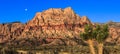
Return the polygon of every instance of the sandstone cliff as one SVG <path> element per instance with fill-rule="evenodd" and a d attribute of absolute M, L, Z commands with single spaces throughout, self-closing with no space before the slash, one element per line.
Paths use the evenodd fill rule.
<path fill-rule="evenodd" d="M 70 7 L 64 9 L 58 8 L 59 9 L 51 8 L 45 11 L 36 13 L 35 17 L 31 20 L 25 24 L 19 23 L 18 22 L 6 24 L 0 24 L 0 44 L 7 45 L 15 45 L 19 46 L 17 45 L 23 46 L 28 45 L 30 46 L 35 45 L 39 46 L 40 45 L 45 45 L 43 46 L 50 45 L 75 45 L 80 44 L 82 43 L 80 39 L 79 38 L 79 34 L 84 31 L 84 25 L 89 24 L 94 24 L 92 23 L 91 23 L 89 19 L 85 16 L 81 17 L 76 14 Z M 109 42 L 113 42 L 113 40 L 115 40 L 120 36 L 120 33 L 118 36 L 119 31 L 118 30 L 119 29 L 120 30 L 119 28 L 117 29 L 115 28 L 110 28 L 110 35 L 108 39 L 108 40 L 105 41 Z M 120 38 L 118 39 L 117 40 L 118 41 L 113 43 L 118 43 L 120 42 Z"/>
<path fill-rule="evenodd" d="M 83 26 L 86 24 L 91 24 L 91 23 L 86 16 L 85 16 L 81 18 L 76 14 L 74 12 L 69 6 L 68 8 L 62 9 L 54 9 L 52 8 L 47 10 L 40 13 L 40 12 L 36 14 L 36 16 L 32 19 L 34 20 L 29 21 L 26 26 L 24 31 L 26 32 L 30 32 L 28 31 L 32 30 L 34 34 L 33 35 L 35 34 L 36 30 L 40 29 L 39 30 L 39 34 L 36 34 L 40 36 L 40 35 L 43 34 L 47 35 L 44 37 L 56 37 L 60 36 L 61 37 L 70 36 L 70 37 L 74 36 L 74 34 L 78 35 L 82 30 L 83 32 Z"/>

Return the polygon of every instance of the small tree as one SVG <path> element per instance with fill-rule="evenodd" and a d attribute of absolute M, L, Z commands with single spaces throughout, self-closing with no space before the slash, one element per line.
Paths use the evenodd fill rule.
<path fill-rule="evenodd" d="M 80 35 L 82 39 L 87 41 L 90 48 L 91 54 L 95 54 L 94 45 L 93 46 L 93 41 L 95 38 L 93 35 L 93 27 L 90 25 L 86 25 L 83 33 L 80 34 Z"/>
<path fill-rule="evenodd" d="M 109 33 L 108 25 L 100 25 L 102 26 L 98 25 L 97 25 L 95 30 L 94 30 L 96 37 L 96 39 L 98 43 L 98 54 L 103 54 L 103 43 L 107 37 L 108 37 Z"/>
<path fill-rule="evenodd" d="M 94 45 L 93 44 L 93 40 L 96 40 L 98 43 L 98 54 L 103 54 L 103 45 L 104 47 L 103 42 L 105 41 L 109 34 L 109 29 L 107 24 L 103 24 L 105 25 L 98 25 L 94 28 L 90 25 L 86 25 L 84 30 L 86 30 L 84 32 L 80 34 L 81 38 L 84 40 L 88 41 L 89 46 L 92 54 L 95 54 Z"/>

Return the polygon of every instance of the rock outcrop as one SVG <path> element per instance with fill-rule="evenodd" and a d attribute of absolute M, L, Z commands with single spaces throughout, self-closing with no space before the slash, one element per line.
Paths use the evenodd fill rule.
<path fill-rule="evenodd" d="M 36 14 L 36 16 L 32 19 L 34 20 L 29 21 L 26 26 L 25 28 L 25 32 L 29 31 L 30 30 L 34 30 L 35 33 L 36 29 L 37 31 L 39 27 L 40 31 L 39 33 L 43 33 L 47 35 L 48 37 L 61 36 L 61 37 L 64 36 L 75 36 L 72 34 L 79 34 L 81 30 L 82 31 L 83 31 L 82 27 L 86 24 L 91 24 L 91 23 L 86 16 L 85 16 L 81 18 L 77 15 L 75 14 L 73 10 L 69 7 L 68 8 L 62 9 L 54 9 L 52 8 L 48 10 L 44 11 L 40 13 L 40 12 Z"/>
<path fill-rule="evenodd" d="M 106 40 L 106 42 L 110 43 L 108 44 L 116 45 L 120 45 L 120 28 L 118 27 L 110 27 L 109 30 L 109 36 Z"/>
<path fill-rule="evenodd" d="M 21 45 L 19 46 L 30 45 L 28 46 L 35 45 L 35 46 L 42 45 L 44 46 L 49 45 L 75 45 L 79 44 L 79 33 L 84 31 L 84 25 L 88 24 L 92 24 L 89 19 L 85 16 L 81 17 L 76 14 L 70 7 L 64 9 L 58 8 L 59 9 L 52 8 L 45 11 L 36 13 L 35 17 L 31 20 L 25 24 L 19 23 L 18 22 L 6 24 L 0 24 L 0 44 L 9 45 L 18 45 L 16 46 Z M 111 42 L 110 41 L 114 40 L 120 36 L 120 33 L 118 36 L 118 29 L 114 28 L 110 28 L 110 34 L 113 35 L 109 37 L 113 39 L 108 39 L 107 42 Z M 120 38 L 119 38 L 117 42 L 118 43 L 120 42 Z M 115 29 L 115 33 L 114 31 Z"/>

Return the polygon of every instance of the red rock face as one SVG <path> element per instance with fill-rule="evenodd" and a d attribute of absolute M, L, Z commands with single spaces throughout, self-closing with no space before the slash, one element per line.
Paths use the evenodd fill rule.
<path fill-rule="evenodd" d="M 107 42 L 109 42 L 115 44 L 120 45 L 120 28 L 118 27 L 110 27 L 109 32 L 109 36 L 106 41 Z"/>
<path fill-rule="evenodd" d="M 48 37 L 54 36 L 55 33 L 56 34 L 57 34 L 59 35 L 55 35 L 56 36 L 60 35 L 58 36 L 67 36 L 65 35 L 70 36 L 75 36 L 72 34 L 74 34 L 78 35 L 82 30 L 83 32 L 83 28 L 82 27 L 86 24 L 91 24 L 91 23 L 87 17 L 85 16 L 81 18 L 82 17 L 80 17 L 76 14 L 74 12 L 69 6 L 68 8 L 62 9 L 54 9 L 52 8 L 47 10 L 40 13 L 40 12 L 36 14 L 36 16 L 32 19 L 34 20 L 29 21 L 26 26 L 24 31 L 26 32 L 30 30 L 31 29 L 35 30 L 36 29 L 38 28 L 42 30 L 40 31 L 44 31 L 42 32 L 48 35 Z M 53 34 L 52 36 L 51 34 L 52 34 Z"/>
<path fill-rule="evenodd" d="M 73 45 L 77 44 L 76 42 L 71 39 L 68 38 L 72 38 L 79 37 L 80 32 L 83 32 L 84 30 L 84 25 L 88 24 L 92 24 L 89 19 L 85 16 L 81 17 L 76 14 L 70 7 L 63 9 L 61 9 L 60 8 L 56 9 L 52 8 L 45 11 L 36 13 L 35 17 L 31 20 L 25 24 L 18 23 L 4 24 L 0 24 L 0 43 L 8 45 L 6 44 L 12 44 L 16 45 L 28 43 L 29 45 L 31 44 L 32 46 L 34 42 L 34 45 L 39 45 L 43 44 L 46 45 L 44 44 L 50 45 L 48 44 L 53 45 L 57 45 L 66 44 L 70 45 L 67 43 L 71 42 L 73 42 L 70 44 Z M 120 28 L 118 32 L 118 29 L 114 28 L 110 28 L 110 35 L 108 39 L 107 38 L 107 42 L 111 42 L 112 40 L 116 40 L 117 38 L 117 42 L 115 43 L 120 43 L 120 39 L 118 33 L 119 35 L 120 30 Z M 76 43 L 74 44 L 72 44 L 72 43 Z"/>
<path fill-rule="evenodd" d="M 81 18 L 82 17 L 80 17 L 76 14 L 75 13 L 69 6 L 68 8 L 62 9 L 59 8 L 57 9 L 52 8 L 45 11 L 36 13 L 35 17 L 26 24 L 17 23 L 1 24 L 0 27 L 0 43 L 4 43 L 9 44 L 7 43 L 11 44 L 9 43 L 13 44 L 11 43 L 16 44 L 21 44 L 25 42 L 27 43 L 27 42 L 23 40 L 29 40 L 31 41 L 35 39 L 36 41 L 37 43 L 37 41 L 41 43 L 49 43 L 57 39 L 56 41 L 55 42 L 61 41 L 62 40 L 57 40 L 60 39 L 64 39 L 68 37 L 72 37 L 71 38 L 75 36 L 79 36 L 79 33 L 82 32 L 85 24 L 91 24 L 91 23 L 87 17 L 85 16 Z M 40 41 L 42 40 L 43 42 Z M 34 40 L 33 42 L 35 42 Z"/>

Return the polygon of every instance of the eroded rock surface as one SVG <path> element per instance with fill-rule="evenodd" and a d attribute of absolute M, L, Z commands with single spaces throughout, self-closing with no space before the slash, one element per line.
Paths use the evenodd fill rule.
<path fill-rule="evenodd" d="M 78 39 L 80 32 L 81 32 L 85 31 L 84 30 L 84 25 L 89 24 L 94 24 L 92 23 L 91 23 L 89 19 L 85 16 L 81 17 L 76 14 L 70 7 L 63 9 L 59 8 L 55 9 L 56 8 L 51 8 L 45 11 L 36 13 L 35 17 L 31 20 L 25 24 L 20 23 L 16 22 L 14 23 L 0 24 L 0 44 L 13 45 L 18 45 L 22 46 L 27 45 L 31 46 L 34 45 L 38 45 L 36 46 L 41 45 L 45 46 L 48 45 L 75 45 L 79 44 L 79 37 Z M 119 32 L 120 34 L 120 29 L 118 28 L 112 28 L 111 26 L 110 31 L 110 35 L 108 39 L 105 41 L 109 42 L 113 42 L 114 39 L 115 42 L 113 43 L 120 43 L 120 36 Z M 116 40 L 117 38 L 117 42 Z"/>

